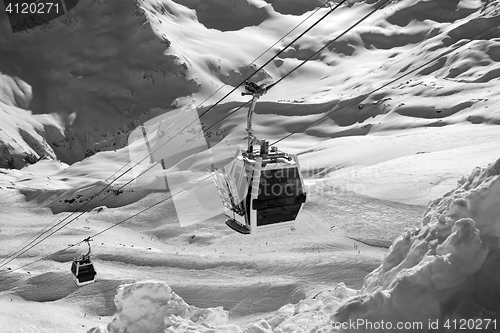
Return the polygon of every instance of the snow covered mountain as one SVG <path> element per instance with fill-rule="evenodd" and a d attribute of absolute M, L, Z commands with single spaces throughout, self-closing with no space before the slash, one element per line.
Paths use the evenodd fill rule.
<path fill-rule="evenodd" d="M 107 188 L 141 147 L 127 146 L 138 126 L 192 104 L 200 115 L 339 2 L 312 0 L 83 0 L 66 15 L 34 29 L 12 34 L 5 12 L 0 12 L 0 258 L 7 259 L 18 248 L 67 215 L 61 212 L 87 211 L 84 215 L 35 247 L 0 266 L 0 331 L 9 333 L 42 332 L 237 332 L 254 333 L 315 332 L 391 332 L 387 324 L 423 325 L 403 327 L 405 332 L 459 332 L 460 319 L 484 332 L 500 331 L 499 281 L 500 115 L 500 2 L 496 0 L 391 0 L 342 37 L 337 37 L 383 2 L 379 0 L 347 1 L 255 75 L 252 80 L 260 84 L 279 83 L 259 99 L 253 119 L 256 136 L 274 141 L 281 139 L 280 148 L 298 154 L 309 197 L 293 231 L 246 238 L 227 229 L 219 212 L 220 200 L 204 187 L 185 191 L 178 202 L 166 201 L 145 211 L 168 195 L 165 188 L 150 187 L 158 175 L 120 187 L 137 177 L 137 171 L 127 171 L 113 186 Z M 246 107 L 216 123 L 249 99 L 237 90 L 199 121 L 216 143 L 224 138 L 245 144 Z M 79 288 L 70 280 L 69 263 L 83 249 L 60 250 L 96 232 L 92 254 L 99 275 L 95 284 Z M 190 172 L 200 168 L 204 158 L 192 155 L 180 163 Z M 192 219 L 201 218 L 185 226 L 180 219 L 179 201 Z M 288 76 L 289 72 L 312 55 L 312 59 Z M 94 197 L 104 200 L 80 208 Z"/>
<path fill-rule="evenodd" d="M 92 1 L 79 4 L 67 14 L 45 25 L 20 33 L 12 34 L 5 13 L 0 14 L 0 51 L 2 134 L 0 166 L 19 168 L 45 155 L 71 164 L 95 153 L 125 147 L 129 133 L 137 125 L 173 108 L 193 101 L 198 105 L 225 83 L 225 87 L 203 104 L 212 104 L 328 10 L 321 9 L 294 32 L 265 52 L 271 46 L 322 4 L 311 0 L 281 1 L 244 0 L 226 1 L 148 1 L 138 2 L 128 1 Z M 320 137 L 359 136 L 403 127 L 444 126 L 461 122 L 482 123 L 499 123 L 498 96 L 492 93 L 499 75 L 498 12 L 496 1 L 398 1 L 385 6 L 345 36 L 331 44 L 265 96 L 260 112 L 293 117 L 322 113 L 350 102 L 356 102 L 306 131 L 309 136 Z M 341 33 L 372 8 L 366 4 L 350 2 L 350 7 L 342 6 L 252 78 L 259 82 L 274 82 Z M 415 73 L 365 98 L 366 94 L 402 74 L 417 69 Z M 274 133 L 298 130 L 295 126 L 282 127 L 277 124 Z M 251 66 L 246 67 L 264 51 L 264 56 Z M 234 93 L 226 101 L 243 99 Z M 267 117 L 257 118 L 257 122 L 268 121 Z M 228 122 L 239 123 L 239 117 Z"/>

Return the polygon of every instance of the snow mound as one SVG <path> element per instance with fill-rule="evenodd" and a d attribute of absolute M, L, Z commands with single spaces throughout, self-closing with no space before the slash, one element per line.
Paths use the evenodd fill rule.
<path fill-rule="evenodd" d="M 245 332 L 252 333 L 266 333 L 277 332 L 281 333 L 308 332 L 333 332 L 339 327 L 333 326 L 330 318 L 332 313 L 339 305 L 344 300 L 354 295 L 356 291 L 346 287 L 344 283 L 340 283 L 332 290 L 324 291 L 300 301 L 296 304 L 289 304 L 281 308 L 272 316 L 265 320 L 263 319 L 256 323 L 250 325 Z"/>
<path fill-rule="evenodd" d="M 237 326 L 228 325 L 228 313 L 221 308 L 213 308 L 201 309 L 189 305 L 180 297 L 164 282 L 152 281 L 145 281 L 120 286 L 115 299 L 117 311 L 112 322 L 108 324 L 107 328 L 99 327 L 92 328 L 88 333 L 96 332 L 107 333 L 125 333 L 182 332 L 242 332 Z"/>
<path fill-rule="evenodd" d="M 138 332 L 142 333 L 155 332 L 200 332 L 223 333 L 241 333 L 242 329 L 236 325 L 228 324 L 228 312 L 220 308 L 212 308 L 202 309 L 187 305 L 165 282 L 148 281 L 120 286 L 115 299 L 117 311 L 113 320 L 107 327 L 94 327 L 86 333 L 113 333 L 124 332 L 131 333 Z M 289 304 L 282 307 L 271 317 L 249 325 L 244 331 L 248 333 L 287 332 L 299 332 L 299 328 L 310 327 L 320 328 L 328 323 L 332 312 L 342 300 L 354 295 L 356 291 L 348 288 L 341 282 L 332 290 L 324 291 L 300 301 L 296 304 Z"/>
<path fill-rule="evenodd" d="M 499 257 L 500 251 L 499 233 L 500 221 L 500 160 L 485 168 L 476 168 L 469 177 L 461 179 L 457 188 L 430 202 L 424 220 L 415 231 L 409 232 L 395 240 L 380 267 L 367 276 L 363 287 L 356 296 L 343 303 L 331 318 L 338 322 L 364 322 L 363 326 L 358 326 L 352 330 L 378 328 L 377 332 L 387 332 L 398 325 L 413 325 L 417 322 L 422 326 L 411 328 L 423 332 L 442 327 L 453 320 L 474 319 L 482 323 L 498 317 L 500 290 L 498 283 L 500 267 Z M 351 328 L 344 331 L 351 332 Z"/>

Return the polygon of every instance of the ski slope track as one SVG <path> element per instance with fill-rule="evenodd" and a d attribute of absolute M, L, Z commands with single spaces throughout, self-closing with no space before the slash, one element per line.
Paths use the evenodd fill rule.
<path fill-rule="evenodd" d="M 387 3 L 342 37 L 335 38 L 384 1 L 350 0 L 262 68 L 260 67 L 331 8 L 316 0 L 93 0 L 80 2 L 64 16 L 30 30 L 12 33 L 6 13 L 0 10 L 0 333 L 50 332 L 107 333 L 205 332 L 209 333 L 394 332 L 387 324 L 410 323 L 400 332 L 465 332 L 445 324 L 467 320 L 475 326 L 467 331 L 500 332 L 500 93 L 500 2 L 496 0 L 394 0 Z M 278 83 L 258 100 L 253 117 L 254 135 L 298 156 L 308 198 L 292 229 L 241 235 L 228 228 L 211 178 L 192 187 L 211 164 L 222 161 L 224 157 L 192 153 L 170 162 L 168 171 L 154 169 L 141 179 L 148 165 L 148 158 L 134 169 L 128 164 L 134 156 L 146 157 L 146 144 L 131 139 L 139 126 L 195 105 L 206 140 L 220 148 L 227 142 L 245 146 L 247 108 L 240 84 L 259 68 L 251 80 L 258 84 Z M 78 288 L 70 273 L 71 261 L 88 250 L 82 240 L 92 235 L 92 259 L 97 272 L 95 283 Z M 145 127 L 150 141 L 158 140 L 161 134 Z M 340 326 L 357 321 L 380 326 Z M 65 225 L 56 231 L 51 229 L 64 218 Z"/>

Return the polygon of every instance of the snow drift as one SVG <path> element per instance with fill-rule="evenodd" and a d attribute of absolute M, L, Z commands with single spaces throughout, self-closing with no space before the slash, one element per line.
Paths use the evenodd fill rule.
<path fill-rule="evenodd" d="M 238 326 L 229 324 L 228 313 L 221 308 L 213 308 L 201 309 L 187 304 L 163 282 L 155 281 L 146 281 L 121 286 L 115 298 L 117 310 L 113 320 L 105 327 L 101 326 L 90 329 L 87 333 L 148 333 L 161 332 L 170 333 L 179 332 L 228 333 L 240 333 L 244 331 Z M 244 332 L 253 333 L 282 332 L 298 332 L 306 328 L 319 327 L 330 324 L 330 312 L 344 299 L 356 293 L 341 283 L 335 289 L 322 292 L 313 298 L 304 300 L 296 304 L 289 304 L 280 309 L 273 318 L 259 321 L 250 325 Z"/>
<path fill-rule="evenodd" d="M 221 308 L 200 309 L 189 305 L 173 292 L 169 286 L 162 282 L 146 281 L 132 284 L 122 285 L 118 290 L 115 300 L 117 311 L 113 320 L 106 328 L 101 327 L 92 329 L 88 332 L 132 333 L 175 332 L 187 331 L 196 332 L 215 332 L 214 327 L 217 327 L 217 332 L 241 332 L 237 326 L 228 324 L 228 313 Z"/>
<path fill-rule="evenodd" d="M 468 319 L 484 319 L 477 322 L 481 328 L 493 332 L 499 329 L 492 324 L 485 328 L 486 319 L 494 320 L 499 314 L 500 306 L 497 300 L 500 295 L 497 281 L 500 270 L 498 259 L 500 252 L 499 232 L 500 222 L 500 158 L 496 163 L 484 168 L 477 168 L 469 177 L 461 179 L 458 188 L 429 203 L 423 223 L 413 230 L 395 240 L 381 266 L 366 277 L 364 285 L 357 296 L 348 300 L 338 308 L 332 318 L 340 322 L 354 321 L 361 319 L 371 322 L 379 322 L 383 320 L 395 327 L 398 322 L 419 323 L 423 325 L 419 331 L 426 332 L 437 327 L 429 327 L 429 323 L 438 323 L 441 330 L 453 320 Z M 385 332 L 391 329 L 380 329 L 372 331 Z"/>
<path fill-rule="evenodd" d="M 341 332 L 389 332 L 397 328 L 403 331 L 429 332 L 436 329 L 443 329 L 461 320 L 473 320 L 473 326 L 486 332 L 497 332 L 500 315 L 500 288 L 498 284 L 500 276 L 500 160 L 484 168 L 476 168 L 470 176 L 461 179 L 457 188 L 430 202 L 423 220 L 415 228 L 395 240 L 381 265 L 366 277 L 362 289 L 357 291 L 347 288 L 341 283 L 332 290 L 325 290 L 294 305 L 286 305 L 270 317 L 249 325 L 245 332 L 253 333 L 280 332 L 330 332 L 335 329 Z M 167 332 L 241 332 L 238 327 L 228 325 L 227 313 L 221 309 L 196 309 L 187 305 L 164 284 L 160 283 L 143 282 L 121 287 L 115 300 L 118 311 L 113 321 L 107 328 L 90 332 L 150 332 L 162 331 Z"/>

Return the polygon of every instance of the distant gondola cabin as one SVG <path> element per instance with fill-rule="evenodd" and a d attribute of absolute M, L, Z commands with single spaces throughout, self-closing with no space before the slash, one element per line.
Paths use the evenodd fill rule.
<path fill-rule="evenodd" d="M 89 256 L 84 255 L 83 257 L 74 260 L 71 267 L 71 271 L 75 282 L 78 286 L 81 286 L 89 284 L 94 283 L 95 277 L 97 273 L 92 262 L 91 261 Z"/>

